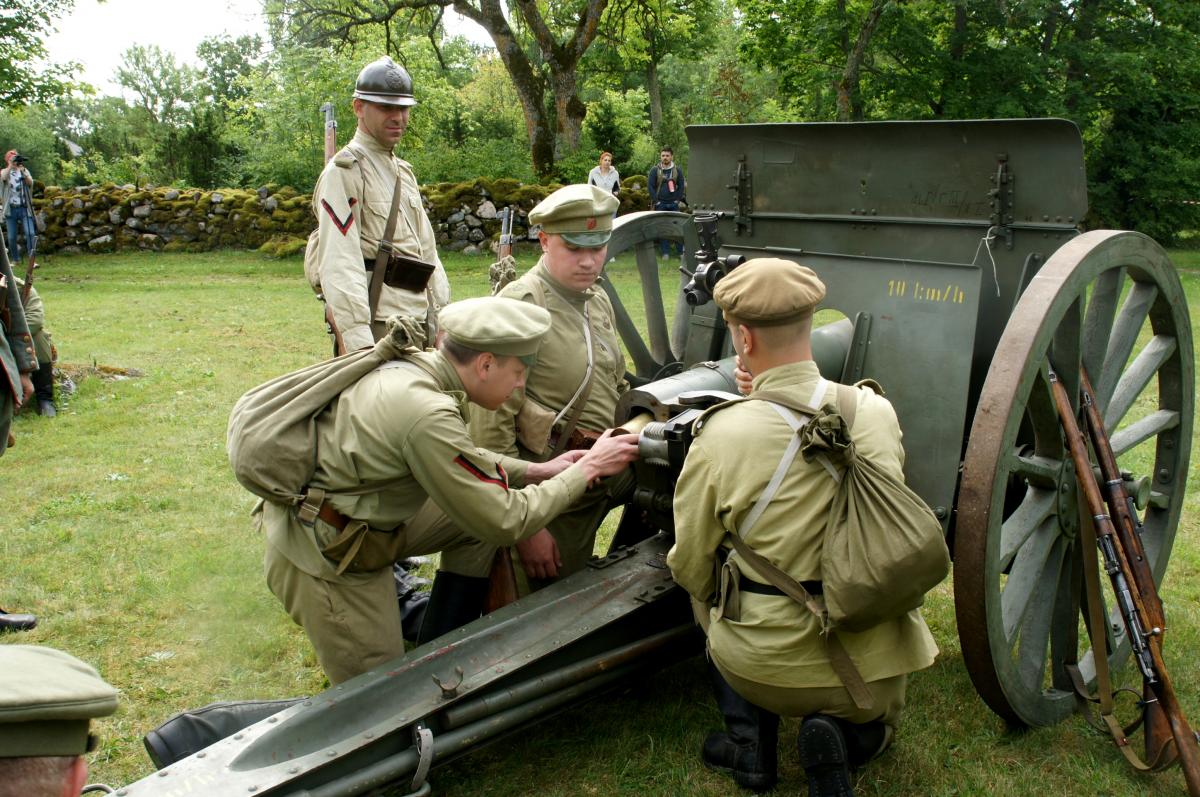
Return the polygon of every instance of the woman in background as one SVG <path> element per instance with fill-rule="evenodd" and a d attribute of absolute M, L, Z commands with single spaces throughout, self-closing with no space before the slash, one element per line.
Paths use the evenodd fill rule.
<path fill-rule="evenodd" d="M 598 166 L 592 168 L 588 177 L 588 184 L 597 186 L 619 197 L 620 179 L 617 169 L 612 166 L 612 155 L 608 152 L 603 152 L 600 157 Z"/>

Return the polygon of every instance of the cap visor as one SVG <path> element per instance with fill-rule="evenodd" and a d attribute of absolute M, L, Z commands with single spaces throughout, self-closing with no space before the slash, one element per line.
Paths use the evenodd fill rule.
<path fill-rule="evenodd" d="M 380 104 L 399 106 L 414 106 L 418 102 L 412 97 L 382 95 L 374 94 L 360 93 L 356 92 L 353 97 L 369 102 Z"/>
<path fill-rule="evenodd" d="M 569 243 L 578 247 L 593 248 L 598 248 L 607 244 L 611 237 L 611 230 L 591 232 L 566 232 L 560 233 L 561 237 Z"/>

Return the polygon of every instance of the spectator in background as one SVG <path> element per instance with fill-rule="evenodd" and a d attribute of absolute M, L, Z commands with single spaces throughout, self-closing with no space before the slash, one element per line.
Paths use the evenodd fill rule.
<path fill-rule="evenodd" d="M 36 235 L 32 203 L 32 190 L 33 178 L 25 165 L 26 159 L 15 150 L 11 150 L 5 155 L 6 167 L 0 170 L 0 205 L 3 209 L 7 228 L 7 240 L 11 259 L 14 263 L 20 261 L 22 256 L 21 244 L 18 238 L 18 233 L 24 233 L 24 251 L 27 255 L 34 250 Z"/>
<path fill-rule="evenodd" d="M 685 179 L 681 169 L 673 162 L 673 149 L 665 145 L 660 152 L 660 163 L 651 167 L 648 174 L 648 189 L 653 210 L 670 211 L 679 211 L 681 204 L 686 202 Z M 660 239 L 660 250 L 663 258 L 670 256 L 670 241 Z M 684 253 L 682 242 L 678 242 L 676 245 L 680 258 Z"/>
<path fill-rule="evenodd" d="M 619 198 L 620 184 L 620 177 L 618 171 L 612 164 L 612 154 L 608 152 L 602 152 L 599 160 L 599 164 L 590 171 L 587 182 L 589 185 L 593 185 L 610 192 Z M 617 211 L 615 209 L 612 215 L 616 216 Z"/>

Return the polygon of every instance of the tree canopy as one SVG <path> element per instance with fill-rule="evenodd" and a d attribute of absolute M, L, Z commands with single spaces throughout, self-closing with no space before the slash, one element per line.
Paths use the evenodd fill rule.
<path fill-rule="evenodd" d="M 0 75 L 8 75 L 0 101 L 0 133 L 7 145 L 37 153 L 40 179 L 73 183 L 113 181 L 200 186 L 286 184 L 305 191 L 321 171 L 322 103 L 334 102 L 343 142 L 356 125 L 349 102 L 358 69 L 388 53 L 412 73 L 418 104 L 399 150 L 425 181 L 502 177 L 530 180 L 583 180 L 602 150 L 611 150 L 623 177 L 642 173 L 667 144 L 687 168 L 686 125 L 703 123 L 1062 116 L 1077 122 L 1084 136 L 1091 191 L 1092 224 L 1139 229 L 1167 243 L 1199 221 L 1200 173 L 1200 16 L 1181 0 L 492 0 L 263 0 L 270 39 L 221 37 L 200 43 L 194 67 L 146 42 L 128 49 L 116 76 L 125 96 L 112 97 L 65 81 L 54 68 L 35 67 L 51 22 L 71 8 L 72 0 L 12 0 L 14 10 L 0 14 Z M 451 11 L 481 25 L 491 47 L 448 32 Z"/>

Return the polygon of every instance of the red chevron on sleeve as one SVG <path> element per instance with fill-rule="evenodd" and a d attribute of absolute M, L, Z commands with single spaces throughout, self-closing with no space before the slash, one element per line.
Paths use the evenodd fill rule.
<path fill-rule="evenodd" d="M 326 200 L 322 199 L 321 204 L 335 225 L 342 234 L 346 235 L 354 221 L 352 209 L 357 202 L 356 198 L 351 197 L 348 202 L 349 210 L 345 220 L 341 219 Z"/>
<path fill-rule="evenodd" d="M 498 485 L 508 492 L 509 487 L 506 474 L 500 465 L 496 464 L 497 477 L 492 477 L 480 469 L 460 454 L 455 457 L 454 462 L 466 470 L 482 482 Z"/>

